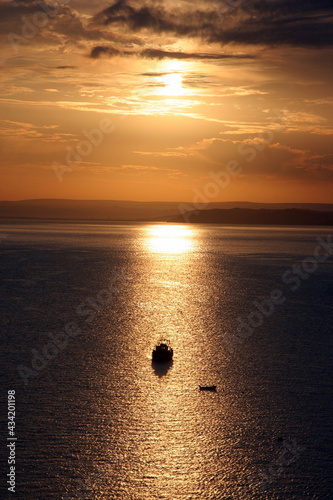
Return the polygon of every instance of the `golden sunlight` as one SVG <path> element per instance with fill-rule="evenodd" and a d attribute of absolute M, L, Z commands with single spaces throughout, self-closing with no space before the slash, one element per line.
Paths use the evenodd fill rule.
<path fill-rule="evenodd" d="M 188 65 L 181 61 L 173 60 L 168 61 L 163 61 L 161 68 L 161 72 L 160 81 L 161 87 L 158 93 L 165 96 L 175 96 L 173 97 L 181 96 L 188 93 L 187 89 L 183 88 L 183 78 L 187 71 Z"/>
<path fill-rule="evenodd" d="M 177 73 L 169 73 L 165 75 L 164 75 L 162 79 L 163 83 L 164 83 L 164 87 L 161 92 L 162 94 L 176 96 L 181 95 L 185 92 L 184 91 L 182 84 L 183 78 L 181 74 Z"/>
<path fill-rule="evenodd" d="M 192 250 L 194 246 L 193 238 L 194 230 L 184 226 L 178 225 L 158 225 L 154 226 L 150 226 L 146 228 L 147 234 L 148 232 L 146 243 L 150 251 L 154 253 L 175 254 L 185 253 Z"/>

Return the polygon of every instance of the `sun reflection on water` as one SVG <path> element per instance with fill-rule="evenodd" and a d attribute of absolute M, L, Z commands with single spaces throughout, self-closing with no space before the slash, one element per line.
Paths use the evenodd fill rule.
<path fill-rule="evenodd" d="M 201 394 L 198 388 L 199 383 L 210 383 L 219 384 L 219 373 L 216 369 L 217 360 L 220 350 L 218 334 L 211 329 L 214 325 L 214 310 L 210 309 L 212 289 L 210 282 L 215 269 L 208 266 L 202 257 L 203 239 L 201 227 L 184 224 L 157 223 L 137 227 L 135 243 L 133 247 L 131 269 L 132 278 L 121 301 L 122 321 L 119 326 L 121 334 L 115 338 L 122 345 L 115 391 L 113 376 L 109 376 L 112 395 L 118 406 L 118 436 L 114 438 L 114 423 L 110 424 L 113 440 L 122 444 L 118 447 L 120 458 L 112 467 L 113 489 L 117 488 L 119 498 L 132 498 L 136 500 L 184 500 L 204 498 L 214 500 L 221 497 L 216 486 L 227 470 L 226 461 L 220 460 L 218 436 L 226 407 L 218 408 L 219 392 L 215 394 Z M 168 365 L 154 366 L 151 359 L 153 349 L 162 338 L 167 338 L 174 351 L 173 361 Z M 105 455 L 114 461 L 114 449 L 111 442 Z M 110 331 L 115 326 L 110 323 Z"/>
<path fill-rule="evenodd" d="M 146 244 L 150 252 L 154 253 L 169 254 L 181 254 L 193 250 L 194 246 L 194 230 L 182 225 L 157 225 L 155 226 L 150 226 L 146 228 L 147 235 Z"/>

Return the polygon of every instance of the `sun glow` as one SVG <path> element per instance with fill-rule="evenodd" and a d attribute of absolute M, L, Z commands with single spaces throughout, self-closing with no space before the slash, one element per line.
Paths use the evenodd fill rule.
<path fill-rule="evenodd" d="M 179 73 L 168 73 L 162 77 L 162 82 L 163 80 L 164 87 L 162 90 L 162 94 L 167 95 L 175 96 L 182 95 L 184 92 L 183 85 L 182 87 L 183 78 L 181 74 Z"/>
<path fill-rule="evenodd" d="M 192 250 L 194 245 L 193 238 L 194 231 L 184 226 L 168 225 L 158 225 L 146 228 L 148 235 L 146 243 L 150 251 L 154 253 L 177 254 L 184 253 Z"/>

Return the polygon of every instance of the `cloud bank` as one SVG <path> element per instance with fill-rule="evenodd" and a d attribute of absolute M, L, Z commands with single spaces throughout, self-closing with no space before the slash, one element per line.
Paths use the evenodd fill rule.
<path fill-rule="evenodd" d="M 135 1 L 127 0 L 118 0 L 111 5 L 94 16 L 95 23 L 104 26 L 121 27 L 132 32 L 146 31 L 156 34 L 170 34 L 180 37 L 198 37 L 208 41 L 223 44 L 235 43 L 249 45 L 288 45 L 304 47 L 318 47 L 333 46 L 333 6 L 331 0 L 311 0 L 295 2 L 295 0 L 247 0 L 235 1 L 209 0 L 205 2 L 190 3 L 184 0 L 176 4 L 166 0 L 153 3 L 146 0 Z"/>

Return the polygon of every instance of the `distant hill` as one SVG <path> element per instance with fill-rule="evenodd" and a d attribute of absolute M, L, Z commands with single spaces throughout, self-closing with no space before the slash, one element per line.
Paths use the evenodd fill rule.
<path fill-rule="evenodd" d="M 262 225 L 310 225 L 333 226 L 333 212 L 324 212 L 312 210 L 294 209 L 284 209 L 280 210 L 264 209 L 252 209 L 234 208 L 232 209 L 218 209 L 195 211 L 188 212 L 182 215 L 170 218 L 168 222 L 177 222 L 204 223 L 227 224 Z"/>
<path fill-rule="evenodd" d="M 171 218 L 183 223 L 185 219 L 180 215 L 184 212 L 189 212 L 198 206 L 188 202 L 144 202 L 113 200 L 81 200 L 59 199 L 36 199 L 34 200 L 8 201 L 0 201 L 0 218 L 18 218 L 68 220 L 79 220 L 124 221 L 128 220 L 145 221 L 167 221 Z M 207 212 L 211 209 L 277 209 L 277 210 L 294 208 L 299 209 L 307 209 L 312 211 L 333 212 L 333 204 L 265 204 L 246 202 L 222 202 L 202 205 L 201 217 L 208 217 Z"/>
<path fill-rule="evenodd" d="M 178 207 L 178 203 L 172 202 L 141 202 L 105 200 L 79 200 L 57 199 L 38 199 L 34 200 L 10 201 L 0 201 L 0 218 L 24 218 L 76 220 L 148 220 L 161 219 L 179 213 Z"/>

